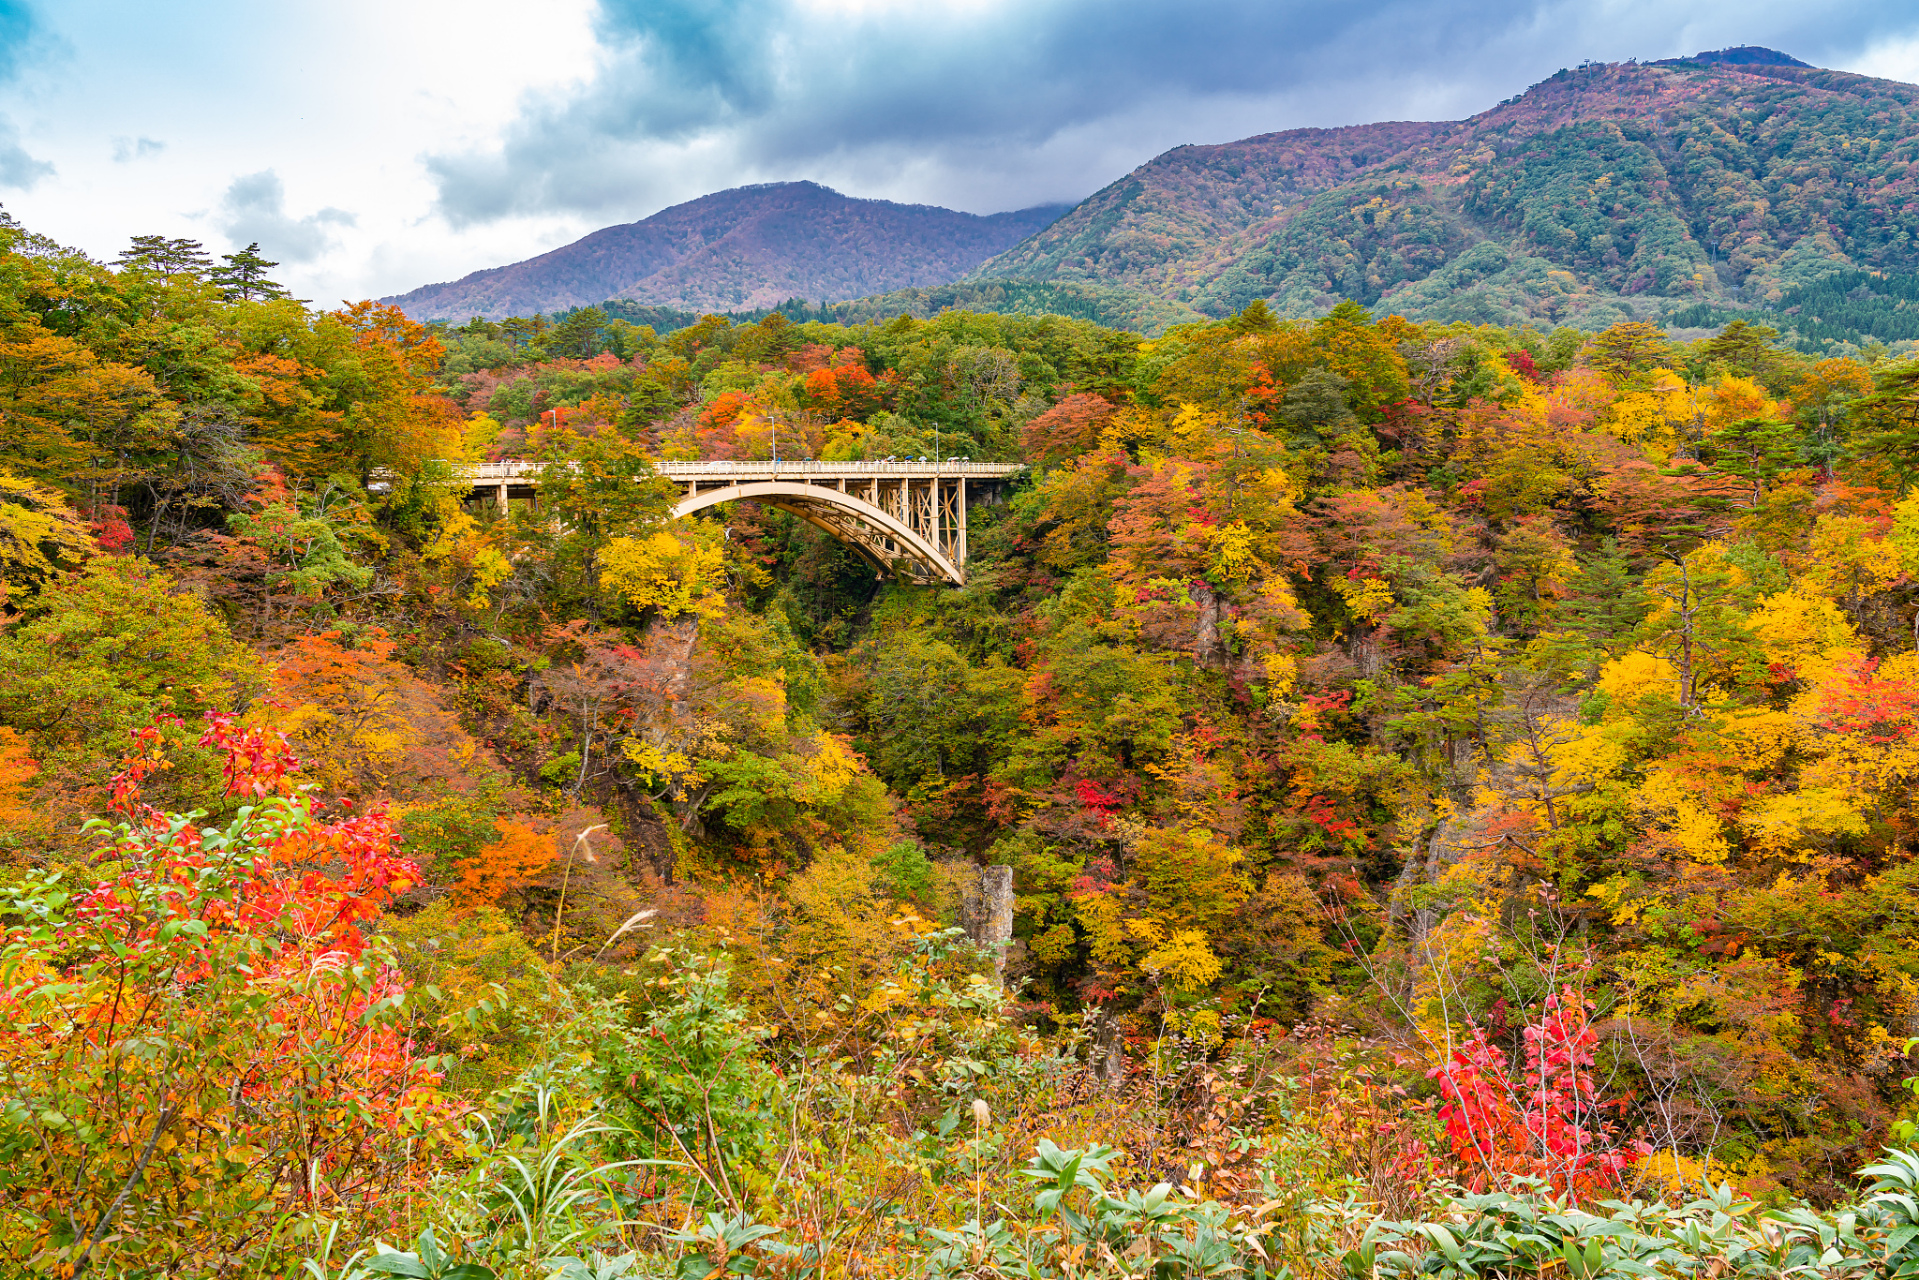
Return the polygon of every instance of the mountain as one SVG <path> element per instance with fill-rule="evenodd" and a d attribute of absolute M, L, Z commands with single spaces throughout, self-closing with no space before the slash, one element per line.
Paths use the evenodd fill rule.
<path fill-rule="evenodd" d="M 1047 228 L 982 265 L 969 279 L 1076 283 L 1139 292 L 1219 317 L 1263 298 L 1284 315 L 1317 314 L 1344 297 L 1419 319 L 1602 326 L 1618 320 L 1774 304 L 1849 273 L 1898 278 L 1919 269 L 1919 87 L 1811 67 L 1776 51 L 1745 47 L 1656 64 L 1591 64 L 1565 71 L 1468 120 L 1298 130 L 1168 151 L 1092 196 Z"/>
<path fill-rule="evenodd" d="M 930 206 L 851 198 L 810 181 L 736 187 L 669 208 L 641 221 L 602 229 L 572 244 L 516 264 L 475 272 L 455 282 L 430 285 L 385 300 L 422 319 L 504 318 L 626 299 L 645 305 L 701 311 L 749 310 L 796 298 L 838 300 L 948 282 L 1055 220 L 1068 206 L 1056 205 L 983 216 Z"/>

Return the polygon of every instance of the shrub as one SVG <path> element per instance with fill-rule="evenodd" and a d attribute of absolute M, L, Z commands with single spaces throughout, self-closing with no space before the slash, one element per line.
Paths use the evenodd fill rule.
<path fill-rule="evenodd" d="M 401 1212 L 396 1195 L 452 1114 L 434 1065 L 418 1056 L 398 1025 L 407 991 L 387 951 L 361 927 L 416 877 L 383 811 L 324 822 L 312 797 L 287 785 L 296 765 L 282 736 L 214 715 L 199 742 L 224 759 L 228 796 L 245 802 L 226 828 L 198 828 L 199 813 L 163 814 L 140 803 L 139 779 L 159 767 L 154 730 L 112 784 L 119 825 L 103 828 L 97 885 L 71 888 L 56 874 L 34 873 L 6 893 L 9 918 L 0 963 L 0 1193 L 26 1229 L 6 1242 L 18 1265 L 199 1275 L 260 1242 L 283 1212 L 328 1207 L 377 1220 Z"/>

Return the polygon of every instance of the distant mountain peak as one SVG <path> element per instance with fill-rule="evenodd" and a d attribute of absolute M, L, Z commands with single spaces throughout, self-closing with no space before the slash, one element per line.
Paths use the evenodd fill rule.
<path fill-rule="evenodd" d="M 1719 50 L 1701 52 L 1690 57 L 1659 60 L 1651 65 L 1669 66 L 1685 63 L 1794 67 L 1812 69 L 1811 65 L 1782 52 L 1758 46 L 1737 46 Z"/>
<path fill-rule="evenodd" d="M 813 181 L 787 181 L 737 187 L 699 197 L 632 223 L 608 227 L 537 257 L 385 299 L 421 319 L 506 318 L 625 299 L 644 305 L 703 311 L 752 310 L 794 298 L 830 302 L 947 283 L 1058 219 L 1067 206 L 1045 206 L 984 216 L 932 206 L 850 197 Z"/>

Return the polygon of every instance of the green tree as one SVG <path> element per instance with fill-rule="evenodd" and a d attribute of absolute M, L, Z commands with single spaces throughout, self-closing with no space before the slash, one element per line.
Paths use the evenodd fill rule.
<path fill-rule="evenodd" d="M 327 589 L 337 585 L 361 589 L 373 579 L 373 569 L 353 561 L 346 548 L 356 529 L 350 518 L 352 503 L 331 484 L 318 495 L 299 497 L 279 487 L 267 490 L 257 511 L 233 513 L 227 521 L 236 534 L 258 548 L 264 560 L 263 621 L 272 623 L 275 592 L 282 589 L 295 600 L 312 604 L 321 602 Z"/>
<path fill-rule="evenodd" d="M 205 279 L 214 268 L 200 241 L 182 238 L 168 238 L 156 235 L 140 235 L 132 238 L 130 246 L 117 255 L 116 262 L 121 268 L 148 271 L 165 275 L 185 275 L 197 280 Z"/>
<path fill-rule="evenodd" d="M 1591 679 L 1602 663 L 1631 650 L 1633 633 L 1648 612 L 1651 604 L 1616 539 L 1606 538 L 1595 551 L 1577 556 L 1578 570 L 1568 583 L 1568 595 L 1553 612 L 1554 629 L 1535 642 L 1531 652 L 1550 670 Z"/>
<path fill-rule="evenodd" d="M 542 343 L 548 355 L 580 359 L 586 359 L 598 354 L 604 344 L 604 331 L 607 325 L 607 315 L 599 307 L 583 307 L 572 312 L 547 332 Z"/>
<path fill-rule="evenodd" d="M 870 675 L 864 711 L 872 736 L 873 759 L 879 774 L 902 791 L 971 771 L 982 754 L 991 756 L 991 744 L 981 739 L 989 709 L 976 703 L 974 674 L 962 656 L 945 641 L 920 635 L 903 635 L 881 646 Z"/>
<path fill-rule="evenodd" d="M 1876 377 L 1872 394 L 1851 403 L 1848 418 L 1855 451 L 1889 474 L 1901 489 L 1919 479 L 1919 360 L 1884 368 Z"/>
<path fill-rule="evenodd" d="M 1322 369 L 1312 369 L 1287 391 L 1275 415 L 1279 421 L 1294 429 L 1294 444 L 1310 447 L 1331 441 L 1356 425 L 1356 420 L 1347 398 L 1348 382 L 1338 374 Z"/>
<path fill-rule="evenodd" d="M 565 524 L 570 532 L 593 542 L 615 535 L 632 535 L 648 531 L 666 517 L 672 505 L 673 488 L 659 477 L 642 447 L 613 431 L 602 431 L 592 437 L 565 429 L 547 434 L 541 448 L 541 498 Z"/>
<path fill-rule="evenodd" d="M 1776 329 L 1742 320 L 1735 320 L 1726 325 L 1717 335 L 1700 345 L 1699 354 L 1708 362 L 1731 374 L 1764 382 L 1782 365 L 1784 357 L 1775 345 L 1778 334 Z"/>
<path fill-rule="evenodd" d="M 1616 382 L 1631 382 L 1647 377 L 1653 369 L 1670 364 L 1675 350 L 1662 330 L 1647 322 L 1629 321 L 1613 325 L 1592 338 L 1586 350 L 1587 362 Z"/>
<path fill-rule="evenodd" d="M 253 242 L 238 253 L 222 255 L 222 261 L 227 265 L 212 269 L 210 280 L 220 288 L 222 297 L 228 301 L 266 301 L 290 296 L 288 290 L 267 277 L 267 272 L 281 264 L 266 260 L 258 253 L 258 242 Z"/>
<path fill-rule="evenodd" d="M 499 330 L 515 348 L 526 347 L 538 347 L 542 337 L 551 326 L 543 314 L 530 317 L 511 317 L 500 323 Z"/>
<path fill-rule="evenodd" d="M 1407 327 L 1394 316 L 1381 323 L 1359 303 L 1348 299 L 1341 302 L 1312 327 L 1313 347 L 1322 353 L 1327 364 L 1347 379 L 1355 397 L 1355 408 L 1363 412 L 1405 398 L 1409 389 L 1404 359 L 1398 353 L 1394 329 L 1403 334 Z"/>
<path fill-rule="evenodd" d="M 1751 486 L 1748 505 L 1757 505 L 1769 483 L 1799 460 L 1800 432 L 1791 424 L 1763 418 L 1746 418 L 1728 424 L 1711 434 L 1708 442 L 1716 469 L 1738 477 Z"/>
<path fill-rule="evenodd" d="M 1651 607 L 1634 632 L 1635 646 L 1641 651 L 1671 662 L 1676 679 L 1675 699 L 1681 707 L 1692 707 L 1700 700 L 1702 683 L 1730 685 L 1749 665 L 1763 660 L 1746 624 L 1746 611 L 1756 601 L 1751 576 L 1717 545 L 1708 545 L 1682 557 L 1675 557 L 1656 566 L 1644 579 L 1644 597 Z"/>

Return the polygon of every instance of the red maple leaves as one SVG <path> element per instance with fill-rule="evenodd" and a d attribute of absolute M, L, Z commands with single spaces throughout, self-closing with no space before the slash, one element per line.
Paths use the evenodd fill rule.
<path fill-rule="evenodd" d="M 1546 999 L 1541 1019 L 1523 1028 L 1527 1069 L 1515 1078 L 1505 1052 L 1491 1042 L 1485 1028 L 1475 1026 L 1468 1041 L 1453 1048 L 1446 1061 L 1426 1073 L 1439 1084 L 1443 1100 L 1439 1113 L 1457 1157 L 1481 1168 L 1481 1183 L 1517 1176 L 1545 1179 L 1557 1192 L 1584 1198 L 1620 1189 L 1625 1172 L 1647 1152 L 1642 1143 L 1620 1143 L 1592 1073 L 1597 1034 L 1589 1022 L 1589 1005 L 1580 993 L 1564 989 Z"/>

